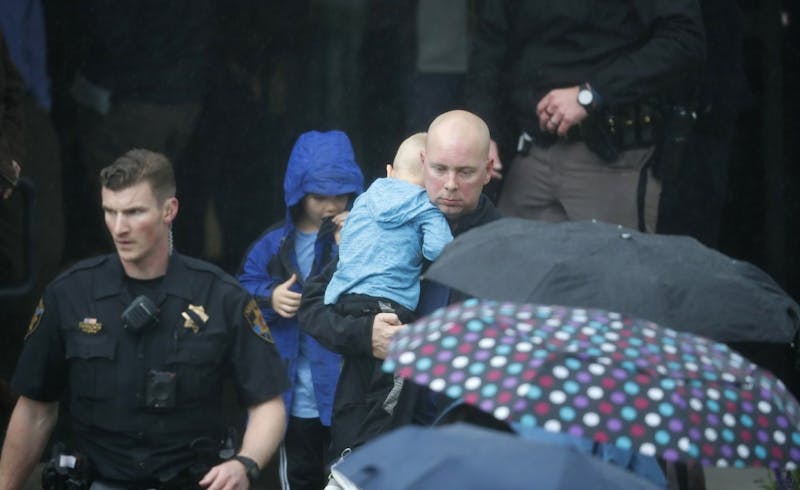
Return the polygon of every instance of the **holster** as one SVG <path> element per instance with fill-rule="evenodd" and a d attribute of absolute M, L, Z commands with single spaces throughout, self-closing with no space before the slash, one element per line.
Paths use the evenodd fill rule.
<path fill-rule="evenodd" d="M 620 133 L 617 129 L 616 124 L 616 118 L 612 115 L 595 114 L 588 117 L 581 123 L 580 132 L 587 147 L 604 161 L 610 163 L 617 160 L 621 150 Z"/>
<path fill-rule="evenodd" d="M 188 467 L 172 478 L 159 484 L 159 490 L 199 490 L 202 488 L 197 484 L 209 470 L 211 467 L 201 463 L 195 463 Z"/>
<path fill-rule="evenodd" d="M 642 102 L 601 110 L 590 114 L 581 125 L 581 132 L 586 145 L 606 162 L 611 163 L 617 160 L 620 153 L 631 149 L 649 147 L 657 144 L 663 131 L 663 114 L 658 104 L 646 102 Z"/>
<path fill-rule="evenodd" d="M 195 455 L 194 462 L 190 465 L 177 472 L 159 475 L 159 488 L 163 490 L 173 490 L 200 489 L 198 483 L 207 472 L 214 466 L 225 460 L 230 459 L 236 452 L 236 446 L 238 442 L 238 435 L 235 427 L 229 427 L 225 439 L 220 441 L 210 437 L 200 437 L 193 440 L 189 444 Z"/>
<path fill-rule="evenodd" d="M 78 453 L 72 454 L 66 453 L 64 443 L 56 443 L 52 450 L 52 456 L 41 472 L 41 484 L 44 490 L 88 490 L 94 479 L 94 468 L 91 462 L 84 456 Z"/>
<path fill-rule="evenodd" d="M 648 147 L 657 144 L 663 131 L 663 114 L 657 103 L 642 102 L 594 110 L 579 124 L 571 128 L 565 136 L 558 136 L 552 133 L 540 131 L 538 127 L 530 131 L 523 131 L 518 142 L 517 153 L 527 154 L 531 144 L 546 148 L 559 141 L 566 142 L 583 141 L 589 149 L 607 163 L 614 163 L 619 157 L 620 153 L 630 149 Z"/>

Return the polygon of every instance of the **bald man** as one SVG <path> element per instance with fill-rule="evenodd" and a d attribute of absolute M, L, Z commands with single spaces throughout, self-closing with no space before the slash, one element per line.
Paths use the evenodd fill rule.
<path fill-rule="evenodd" d="M 392 376 L 382 372 L 381 367 L 390 339 L 404 324 L 395 313 L 385 313 L 370 304 L 366 315 L 345 315 L 333 305 L 324 305 L 325 291 L 337 263 L 333 261 L 319 276 L 307 280 L 299 313 L 300 326 L 323 345 L 343 356 L 343 363 L 334 403 L 332 426 L 332 456 L 336 457 L 346 448 L 352 448 L 396 426 L 412 422 L 425 423 L 430 421 L 416 403 L 427 398 L 417 396 L 418 386 L 407 383 L 398 394 Z M 483 186 L 489 182 L 494 162 L 489 155 L 490 132 L 482 119 L 467 111 L 450 111 L 437 117 L 429 126 L 425 147 L 420 152 L 423 182 L 429 198 L 443 214 L 454 236 L 499 218 L 500 214 L 482 192 Z M 439 285 L 422 281 L 416 315 L 425 315 L 438 308 L 464 298 Z"/>
<path fill-rule="evenodd" d="M 425 186 L 432 200 L 447 217 L 453 228 L 463 227 L 462 218 L 487 205 L 487 199 L 482 196 L 483 187 L 490 181 L 495 160 L 489 156 L 490 140 L 489 129 L 483 120 L 469 112 L 457 110 L 444 113 L 436 118 L 430 125 L 425 149 L 422 154 Z"/>

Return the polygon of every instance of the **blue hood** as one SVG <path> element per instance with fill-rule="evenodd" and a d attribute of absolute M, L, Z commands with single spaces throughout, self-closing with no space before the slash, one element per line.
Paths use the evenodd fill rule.
<path fill-rule="evenodd" d="M 299 203 L 306 194 L 313 193 L 322 195 L 359 194 L 363 189 L 364 178 L 355 158 L 351 143 L 347 135 L 341 131 L 336 130 L 327 132 L 311 131 L 302 134 L 297 140 L 290 155 L 284 181 L 284 194 L 287 213 L 291 207 Z"/>

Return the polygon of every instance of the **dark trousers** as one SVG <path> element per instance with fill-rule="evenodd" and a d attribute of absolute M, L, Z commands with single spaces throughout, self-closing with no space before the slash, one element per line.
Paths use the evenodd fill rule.
<path fill-rule="evenodd" d="M 290 416 L 286 434 L 284 439 L 285 459 L 285 473 L 291 490 L 321 490 L 325 486 L 327 479 L 327 472 L 325 464 L 330 443 L 330 429 L 322 424 L 319 418 L 302 418 Z M 282 481 L 285 481 L 282 474 Z"/>

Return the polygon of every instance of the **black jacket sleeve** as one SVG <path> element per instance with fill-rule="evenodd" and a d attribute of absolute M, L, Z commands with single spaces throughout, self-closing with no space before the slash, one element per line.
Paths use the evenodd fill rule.
<path fill-rule="evenodd" d="M 504 126 L 500 116 L 502 108 L 497 105 L 500 100 L 501 85 L 506 83 L 502 78 L 506 72 L 505 68 L 511 44 L 511 33 L 506 14 L 505 2 L 492 1 L 483 3 L 472 44 L 465 88 L 465 96 L 467 108 L 482 118 L 489 126 L 493 139 L 496 139 L 495 133 Z"/>
<path fill-rule="evenodd" d="M 590 82 L 605 102 L 611 105 L 631 103 L 648 96 L 664 93 L 684 81 L 687 75 L 701 70 L 705 59 L 705 39 L 701 11 L 697 0 L 645 0 L 604 2 L 602 15 L 593 15 L 593 9 L 601 8 L 581 0 L 562 0 L 555 2 L 536 0 L 525 2 L 499 1 L 483 2 L 473 43 L 465 92 L 467 107 L 485 119 L 494 130 L 503 114 L 510 108 L 522 122 L 536 124 L 535 105 L 549 90 Z M 510 104 L 509 108 L 498 106 L 503 100 Z"/>
<path fill-rule="evenodd" d="M 659 93 L 669 88 L 687 73 L 700 70 L 705 60 L 705 38 L 701 10 L 697 0 L 653 0 L 636 2 L 638 13 L 643 23 L 648 26 L 651 34 L 640 46 L 628 52 L 615 57 L 604 67 L 593 74 L 590 81 L 595 89 L 609 102 L 628 102 Z"/>
<path fill-rule="evenodd" d="M 301 304 L 298 314 L 300 328 L 313 337 L 326 348 L 341 355 L 358 356 L 372 356 L 372 324 L 374 316 L 370 315 L 357 317 L 339 314 L 336 310 L 335 305 L 324 305 L 325 290 L 335 271 L 338 260 L 332 260 L 318 275 L 308 278 L 304 286 Z"/>

